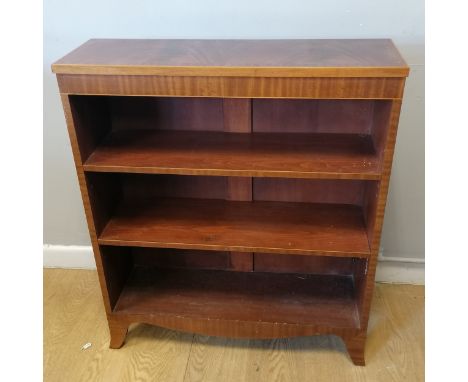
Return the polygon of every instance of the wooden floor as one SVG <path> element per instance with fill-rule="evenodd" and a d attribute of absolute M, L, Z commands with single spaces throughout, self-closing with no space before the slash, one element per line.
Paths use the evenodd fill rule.
<path fill-rule="evenodd" d="M 374 296 L 369 327 L 366 355 L 367 367 L 355 367 L 349 359 L 341 340 L 332 336 L 323 336 L 275 340 L 235 340 L 188 334 L 145 325 L 131 326 L 125 346 L 117 351 L 108 349 L 109 338 L 104 309 L 101 298 L 96 271 L 45 269 L 44 274 L 44 381 L 159 381 L 164 382 L 181 381 L 220 381 L 225 382 L 256 381 L 361 381 L 383 382 L 388 381 L 408 381 L 415 382 L 424 380 L 424 286 L 378 284 Z M 82 346 L 89 341 L 93 346 L 81 351 Z"/>

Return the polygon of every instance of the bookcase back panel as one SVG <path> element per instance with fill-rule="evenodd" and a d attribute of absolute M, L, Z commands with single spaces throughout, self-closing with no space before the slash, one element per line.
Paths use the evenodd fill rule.
<path fill-rule="evenodd" d="M 242 183 L 243 188 L 252 187 L 252 200 L 263 201 L 322 203 L 364 205 L 369 202 L 365 199 L 374 195 L 370 190 L 375 189 L 376 181 L 346 180 L 311 179 L 263 178 L 253 178 L 238 177 L 234 179 Z M 129 174 L 95 174 L 94 178 L 113 178 L 113 188 L 118 178 L 123 198 L 156 198 L 160 197 L 183 198 L 218 199 L 229 200 L 250 200 L 250 198 L 233 198 L 233 189 L 233 178 L 219 176 L 189 176 L 167 175 Z"/>
<path fill-rule="evenodd" d="M 148 267 L 194 269 L 236 270 L 231 259 L 231 252 L 223 251 L 214 251 L 192 250 L 169 248 L 118 247 L 106 246 L 101 246 L 101 251 L 107 267 L 111 267 L 113 273 L 118 272 L 122 279 L 126 278 L 133 267 Z M 264 253 L 254 253 L 254 272 L 292 273 L 326 275 L 352 275 L 358 281 L 362 279 L 365 268 L 366 259 L 358 258 L 346 258 L 323 256 L 305 256 Z"/>
<path fill-rule="evenodd" d="M 339 133 L 370 134 L 374 101 L 364 100 L 310 100 L 288 99 L 255 99 L 253 102 L 253 132 L 285 132 L 308 133 Z"/>
<path fill-rule="evenodd" d="M 310 179 L 264 178 L 253 178 L 253 199 L 267 201 L 297 202 L 316 203 L 328 203 L 347 204 L 362 205 L 367 181 L 351 180 L 332 180 Z"/>
<path fill-rule="evenodd" d="M 223 131 L 224 127 L 223 120 L 223 99 L 219 98 L 196 98 L 164 97 L 109 97 L 111 115 L 113 129 L 117 130 L 122 129 L 148 129 L 171 130 L 210 131 Z"/>
<path fill-rule="evenodd" d="M 135 266 L 155 266 L 163 268 L 203 269 L 232 270 L 236 270 L 231 258 L 231 252 L 225 251 L 214 251 L 188 250 L 168 248 L 140 248 L 136 247 L 131 249 Z"/>
<path fill-rule="evenodd" d="M 121 174 L 121 182 L 124 198 L 129 199 L 162 197 L 181 198 L 225 199 L 228 199 L 228 180 L 226 177 L 206 176 L 187 176 L 163 175 Z"/>
<path fill-rule="evenodd" d="M 255 272 L 269 272 L 292 273 L 315 274 L 353 275 L 356 276 L 356 263 L 365 262 L 365 259 L 355 258 L 345 258 L 318 256 L 285 256 L 280 254 L 256 253 L 254 256 Z"/>

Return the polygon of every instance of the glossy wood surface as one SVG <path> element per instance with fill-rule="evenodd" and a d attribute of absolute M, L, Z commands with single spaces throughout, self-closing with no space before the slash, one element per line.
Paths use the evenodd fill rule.
<path fill-rule="evenodd" d="M 298 254 L 325 254 L 343 256 L 369 256 L 369 246 L 361 208 L 351 205 L 268 202 L 243 202 L 195 199 L 151 199 L 126 201 L 120 206 L 99 237 L 98 242 L 102 245 L 142 246 L 168 248 L 225 250 L 233 251 L 270 252 Z"/>
<path fill-rule="evenodd" d="M 52 65 L 54 73 L 123 75 L 231 76 L 278 77 L 399 77 L 408 75 L 408 67 L 391 41 L 387 39 L 359 40 L 355 39 L 339 40 L 207 40 L 154 40 L 92 39 L 87 42 Z"/>
<path fill-rule="evenodd" d="M 254 176 L 310 178 L 380 179 L 380 163 L 374 150 L 371 137 L 354 134 L 308 134 L 264 133 L 242 134 L 209 132 L 166 132 L 150 130 L 127 130 L 113 133 L 104 140 L 83 165 L 86 171 L 166 174 L 195 175 Z"/>
<path fill-rule="evenodd" d="M 352 278 L 344 276 L 293 274 L 285 274 L 212 271 L 175 270 L 144 268 L 136 268 L 127 283 L 114 310 L 115 314 L 152 314 L 171 315 L 211 320 L 217 320 L 299 324 L 323 326 L 359 328 L 359 323 L 354 299 Z"/>

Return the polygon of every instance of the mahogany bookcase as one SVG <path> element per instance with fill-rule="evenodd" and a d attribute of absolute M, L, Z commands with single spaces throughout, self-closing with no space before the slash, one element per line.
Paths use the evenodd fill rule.
<path fill-rule="evenodd" d="M 110 330 L 110 348 L 122 347 L 130 323 L 148 323 L 172 329 L 217 336 L 259 338 L 272 338 L 327 334 L 341 336 L 355 365 L 364 365 L 364 349 L 378 253 L 401 103 L 408 67 L 390 40 L 104 40 L 92 39 L 52 65 L 58 81 Z"/>

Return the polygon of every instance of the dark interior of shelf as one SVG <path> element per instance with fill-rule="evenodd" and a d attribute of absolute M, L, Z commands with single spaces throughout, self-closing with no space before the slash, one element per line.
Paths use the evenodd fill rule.
<path fill-rule="evenodd" d="M 131 267 L 135 266 L 186 269 L 225 270 L 230 271 L 239 271 L 232 262 L 231 252 L 227 251 L 199 250 L 194 250 L 167 248 L 129 247 L 101 246 L 106 255 L 111 249 L 113 254 L 117 252 L 121 256 L 131 256 L 132 263 Z M 252 268 L 248 271 L 286 273 L 305 273 L 312 274 L 356 276 L 356 265 L 368 260 L 364 258 L 325 256 L 284 255 L 272 253 L 254 253 Z M 238 253 L 238 255 L 250 258 L 251 253 Z"/>
<path fill-rule="evenodd" d="M 337 275 L 284 274 L 256 272 L 233 272 L 209 270 L 187 270 L 165 269 L 150 267 L 136 267 L 124 285 L 114 310 L 118 314 L 144 315 L 149 314 L 162 314 L 209 319 L 319 325 L 338 327 L 355 328 L 360 327 L 352 276 Z"/>

